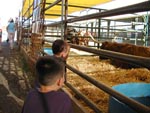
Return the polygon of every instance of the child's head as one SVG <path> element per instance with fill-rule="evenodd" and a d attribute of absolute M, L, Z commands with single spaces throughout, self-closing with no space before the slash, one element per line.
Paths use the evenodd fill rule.
<path fill-rule="evenodd" d="M 41 85 L 46 86 L 50 86 L 55 84 L 58 85 L 58 89 L 59 88 L 63 85 L 64 81 L 64 64 L 61 59 L 56 57 L 50 56 L 43 56 L 45 57 L 40 57 L 36 63 L 36 71 L 38 76 L 38 80 Z"/>
<path fill-rule="evenodd" d="M 69 45 L 66 41 L 59 39 L 57 41 L 56 39 L 53 43 L 52 48 L 53 53 L 55 56 L 63 58 L 65 61 L 68 57 L 68 53 L 69 55 L 70 47 Z"/>
<path fill-rule="evenodd" d="M 13 22 L 14 22 L 13 18 L 10 18 L 8 22 L 12 23 Z"/>

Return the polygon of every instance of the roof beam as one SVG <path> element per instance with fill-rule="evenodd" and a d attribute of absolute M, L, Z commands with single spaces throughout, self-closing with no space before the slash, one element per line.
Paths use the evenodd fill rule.
<path fill-rule="evenodd" d="M 45 11 L 54 6 L 63 0 L 58 0 L 56 1 L 48 6 L 49 7 L 47 7 L 43 10 Z"/>
<path fill-rule="evenodd" d="M 144 2 L 128 6 L 120 8 L 109 10 L 108 10 L 104 12 L 96 13 L 88 15 L 82 16 L 83 17 L 78 17 L 70 19 L 67 20 L 68 23 L 72 23 L 73 22 L 86 20 L 98 18 L 104 17 L 108 17 L 113 16 L 126 14 L 140 12 L 149 11 L 150 9 L 150 1 L 145 1 L 147 2 Z"/>

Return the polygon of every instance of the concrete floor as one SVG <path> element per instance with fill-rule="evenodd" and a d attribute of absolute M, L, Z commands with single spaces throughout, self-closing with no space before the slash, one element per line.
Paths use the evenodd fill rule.
<path fill-rule="evenodd" d="M 9 43 L 5 42 L 3 42 L 2 45 L 2 51 L 0 51 L 0 113 L 20 113 L 21 111 L 22 106 L 24 101 L 24 99 L 26 96 L 26 95 L 28 88 L 26 77 L 26 75 L 24 71 L 22 70 L 21 61 L 21 56 L 18 50 L 16 44 L 14 50 L 10 50 L 9 45 Z"/>

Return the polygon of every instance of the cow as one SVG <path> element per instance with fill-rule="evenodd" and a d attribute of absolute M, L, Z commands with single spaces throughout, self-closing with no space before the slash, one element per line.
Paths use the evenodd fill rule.
<path fill-rule="evenodd" d="M 68 28 L 67 31 L 67 40 L 68 40 L 72 43 L 74 44 L 88 46 L 89 38 L 88 32 L 89 33 L 88 31 L 80 30 L 78 31 L 75 29 Z"/>
<path fill-rule="evenodd" d="M 138 56 L 146 57 L 150 57 L 150 49 L 149 47 L 139 46 L 127 43 L 122 43 L 110 42 L 104 41 L 106 42 L 102 42 L 101 46 L 101 50 L 102 49 L 118 52 L 128 54 Z M 128 63 L 114 59 L 112 60 L 111 58 L 111 63 L 117 66 L 118 67 L 127 68 L 131 68 L 136 66 L 131 65 Z M 102 58 L 101 56 L 100 58 Z"/>

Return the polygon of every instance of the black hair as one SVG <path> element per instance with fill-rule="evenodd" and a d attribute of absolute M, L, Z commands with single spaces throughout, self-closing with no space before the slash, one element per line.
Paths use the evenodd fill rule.
<path fill-rule="evenodd" d="M 54 41 L 52 45 L 52 48 L 53 54 L 58 54 L 65 50 L 67 50 L 67 46 L 68 46 L 67 42 L 63 41 L 65 40 L 58 39 Z"/>
<path fill-rule="evenodd" d="M 14 21 L 15 20 L 11 19 L 10 23 L 13 23 Z"/>
<path fill-rule="evenodd" d="M 54 83 L 57 78 L 62 77 L 63 77 L 64 73 L 64 64 L 61 59 L 53 56 L 45 56 L 41 57 L 37 60 L 36 65 L 36 72 L 38 76 L 38 79 L 39 83 L 46 86 L 51 85 Z"/>

